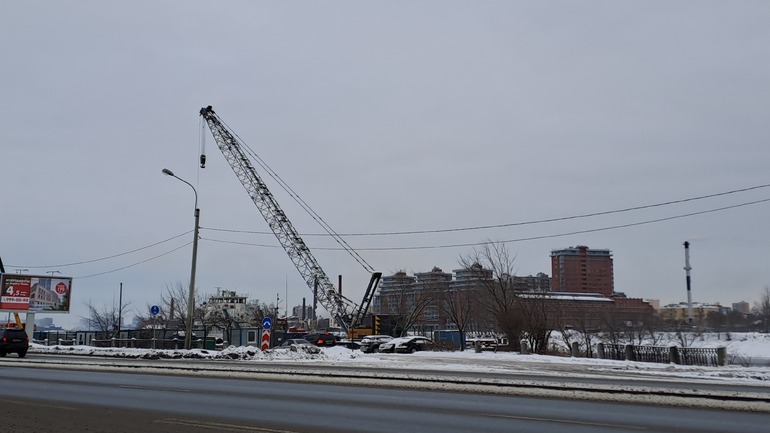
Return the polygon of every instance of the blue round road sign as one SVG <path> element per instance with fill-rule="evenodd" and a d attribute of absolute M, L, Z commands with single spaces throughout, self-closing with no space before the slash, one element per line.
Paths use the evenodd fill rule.
<path fill-rule="evenodd" d="M 150 307 L 150 312 L 153 316 L 159 314 L 160 310 L 160 309 L 158 306 L 154 305 Z"/>
<path fill-rule="evenodd" d="M 262 321 L 262 325 L 263 329 L 268 330 L 270 329 L 272 325 L 272 321 L 271 318 L 267 317 L 264 317 Z"/>

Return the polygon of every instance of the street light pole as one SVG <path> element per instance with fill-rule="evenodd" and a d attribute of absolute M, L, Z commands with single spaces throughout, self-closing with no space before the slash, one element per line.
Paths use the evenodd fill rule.
<path fill-rule="evenodd" d="M 195 196 L 195 209 L 194 214 L 195 220 L 192 259 L 191 272 L 187 306 L 187 313 L 185 339 L 185 349 L 190 350 L 192 345 L 192 341 L 191 337 L 192 333 L 194 308 L 194 293 L 197 262 L 197 251 L 199 232 L 199 219 L 200 211 L 198 207 L 198 200 L 197 191 L 193 185 L 183 179 L 179 178 L 170 170 L 164 168 L 162 171 L 163 174 L 173 177 L 185 183 L 193 189 Z"/>

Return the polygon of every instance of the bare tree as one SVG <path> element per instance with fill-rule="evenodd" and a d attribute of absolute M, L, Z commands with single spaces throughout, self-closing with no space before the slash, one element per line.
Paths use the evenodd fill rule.
<path fill-rule="evenodd" d="M 391 310 L 395 318 L 395 328 L 401 335 L 405 335 L 413 326 L 419 322 L 428 306 L 434 304 L 436 297 L 436 292 L 434 287 L 430 284 L 424 285 L 415 284 L 414 280 L 407 278 L 406 272 L 400 271 L 395 274 L 396 280 L 396 284 L 393 291 L 389 295 L 389 303 L 392 299 Z"/>
<path fill-rule="evenodd" d="M 88 311 L 88 315 L 82 318 L 89 330 L 94 330 L 100 333 L 98 337 L 106 339 L 114 337 L 117 337 L 117 333 L 120 326 L 118 322 L 122 317 L 125 317 L 125 313 L 128 308 L 129 304 L 122 305 L 120 310 L 114 306 L 110 307 L 103 306 L 99 307 L 95 306 L 90 302 L 86 304 Z"/>
<path fill-rule="evenodd" d="M 520 350 L 520 338 L 522 334 L 523 323 L 521 317 L 516 311 L 516 306 L 519 299 L 514 289 L 513 282 L 515 257 L 509 251 L 503 243 L 494 243 L 490 242 L 475 250 L 470 255 L 460 258 L 459 263 L 463 268 L 473 270 L 477 275 L 478 285 L 477 298 L 484 312 L 493 319 L 499 330 L 507 335 L 513 350 Z"/>
<path fill-rule="evenodd" d="M 182 325 L 186 323 L 187 319 L 189 292 L 189 286 L 185 286 L 182 282 L 177 282 L 172 284 L 167 283 L 165 288 L 161 294 L 160 316 L 166 319 L 166 323 L 170 320 Z M 203 302 L 205 298 L 196 291 L 193 309 L 193 319 L 200 318 L 200 312 L 195 312 Z"/>
<path fill-rule="evenodd" d="M 475 302 L 475 290 L 455 290 L 449 289 L 447 284 L 446 289 L 437 292 L 437 301 L 440 303 L 442 311 L 450 323 L 454 325 L 461 334 L 464 335 L 468 326 L 477 314 L 477 305 Z M 460 344 L 460 351 L 466 350 L 464 344 Z"/>
<path fill-rule="evenodd" d="M 579 345 L 586 357 L 593 357 L 593 349 L 595 344 L 599 340 L 601 329 L 601 320 L 595 310 L 590 309 L 578 304 L 573 303 L 562 306 L 563 317 L 562 328 L 568 323 L 573 332 L 570 334 Z M 571 350 L 571 341 L 568 349 Z"/>
<path fill-rule="evenodd" d="M 267 303 L 261 302 L 257 299 L 247 301 L 244 321 L 247 326 L 259 326 L 261 323 L 263 318 L 269 316 L 271 311 L 273 310 Z"/>
<path fill-rule="evenodd" d="M 543 291 L 537 291 L 519 295 L 518 301 L 514 306 L 514 311 L 520 318 L 522 334 L 523 339 L 528 343 L 532 351 L 536 353 L 545 353 L 552 332 L 554 328 L 558 327 L 559 314 L 557 313 L 558 303 L 549 300 L 547 293 Z"/>
<path fill-rule="evenodd" d="M 760 296 L 760 301 L 756 306 L 759 313 L 764 323 L 764 332 L 766 333 L 770 332 L 770 286 L 766 286 Z"/>

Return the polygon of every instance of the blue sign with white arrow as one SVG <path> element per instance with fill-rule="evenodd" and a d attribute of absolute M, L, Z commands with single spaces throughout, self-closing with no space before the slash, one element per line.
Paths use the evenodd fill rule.
<path fill-rule="evenodd" d="M 272 324 L 272 319 L 269 317 L 265 317 L 262 321 L 262 325 L 263 329 L 268 330 L 271 328 Z"/>

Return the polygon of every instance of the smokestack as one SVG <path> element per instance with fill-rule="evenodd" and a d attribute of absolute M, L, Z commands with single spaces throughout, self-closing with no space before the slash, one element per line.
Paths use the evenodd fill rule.
<path fill-rule="evenodd" d="M 685 253 L 685 265 L 684 269 L 686 272 L 687 303 L 688 324 L 693 325 L 692 303 L 691 292 L 691 278 L 690 273 L 691 269 L 689 257 L 689 242 L 685 241 L 684 243 Z"/>
<path fill-rule="evenodd" d="M 318 294 L 318 278 L 317 275 L 314 279 L 313 301 L 313 307 L 312 320 L 315 320 L 317 316 L 316 315 L 317 304 Z"/>
<path fill-rule="evenodd" d="M 303 297 L 302 300 L 302 309 L 301 318 L 303 322 L 306 320 L 306 298 Z"/>

